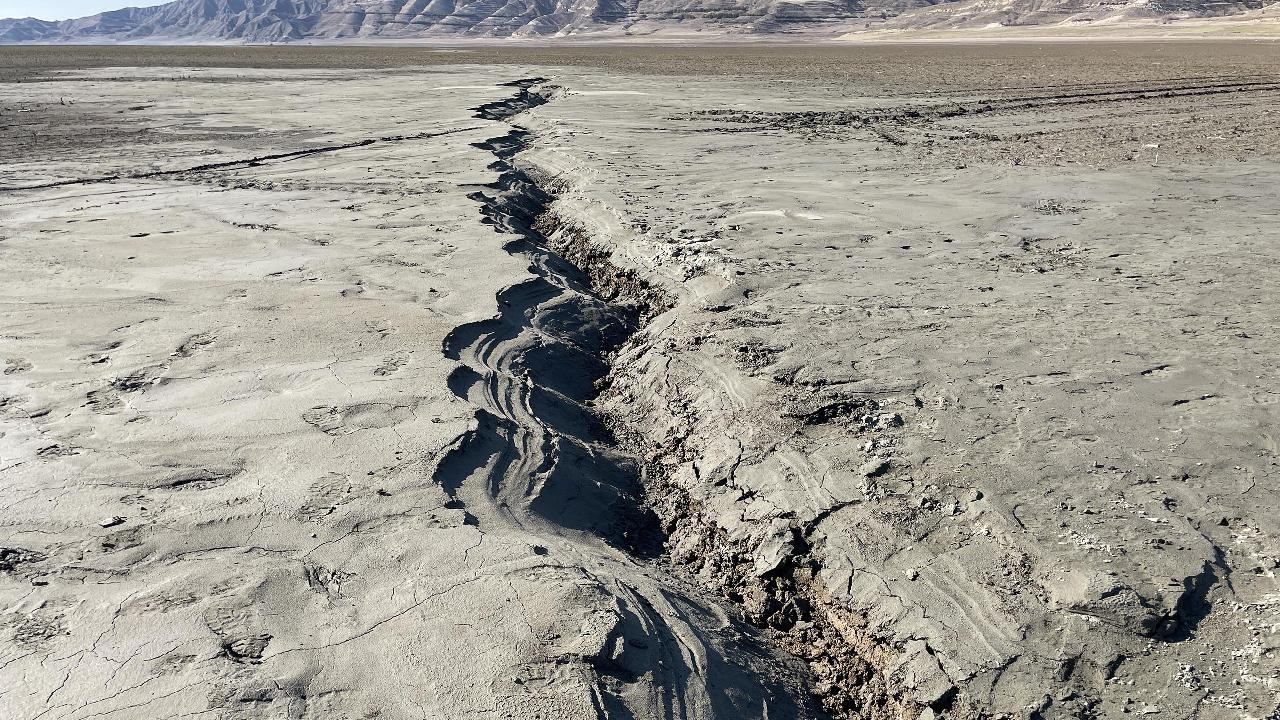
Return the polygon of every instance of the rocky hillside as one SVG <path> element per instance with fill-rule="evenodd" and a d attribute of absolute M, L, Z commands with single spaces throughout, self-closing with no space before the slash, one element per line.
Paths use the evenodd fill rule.
<path fill-rule="evenodd" d="M 837 32 L 879 25 L 928 27 L 1037 24 L 1127 19 L 1230 15 L 1257 9 L 1276 0 L 957 0 L 953 2 L 926 0 L 180 0 L 150 8 L 129 8 L 61 22 L 26 19 L 0 20 L 0 43 L 132 41 L 217 41 L 284 42 L 311 39 L 396 39 L 451 36 L 494 37 L 552 36 L 585 33 L 644 34 L 674 29 L 726 33 L 764 33 L 810 31 Z"/>
<path fill-rule="evenodd" d="M 863 12 L 858 0 L 179 0 L 158 7 L 125 9 L 58 23 L 33 20 L 0 21 L 0 42 L 183 39 L 273 42 L 309 39 L 406 38 L 455 35 L 488 37 L 541 36 L 626 28 L 639 24 L 687 24 L 691 29 L 711 25 L 748 30 L 772 30 L 784 25 L 848 19 Z"/>

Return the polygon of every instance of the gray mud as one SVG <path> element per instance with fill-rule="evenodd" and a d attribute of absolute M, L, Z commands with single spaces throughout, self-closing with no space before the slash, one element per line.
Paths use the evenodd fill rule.
<path fill-rule="evenodd" d="M 0 699 L 16 718 L 160 717 L 1069 718 L 1270 718 L 1280 709 L 1275 352 L 1277 240 L 1274 51 L 1243 45 L 1112 44 L 1086 46 L 488 50 L 236 48 L 7 49 L 0 201 L 0 262 L 5 270 L 0 456 L 7 514 L 0 558 Z"/>

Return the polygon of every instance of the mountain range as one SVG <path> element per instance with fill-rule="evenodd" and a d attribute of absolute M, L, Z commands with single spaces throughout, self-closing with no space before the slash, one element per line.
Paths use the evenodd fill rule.
<path fill-rule="evenodd" d="M 1085 24 L 1235 15 L 1263 8 L 1278 0 L 623 0 L 621 0 L 179 0 L 158 6 L 122 9 L 64 21 L 29 19 L 0 20 L 0 44 L 67 42 L 284 42 L 306 40 L 355 40 L 460 37 L 548 37 L 585 34 L 636 35 L 675 30 L 714 33 L 789 33 L 817 31 L 835 34 L 871 27 L 981 27 L 1005 25 Z"/>

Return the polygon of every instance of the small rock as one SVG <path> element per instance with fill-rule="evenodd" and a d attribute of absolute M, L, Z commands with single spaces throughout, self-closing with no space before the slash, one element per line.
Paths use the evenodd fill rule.
<path fill-rule="evenodd" d="M 863 476 L 868 477 L 877 477 L 887 471 L 889 467 L 889 462 L 883 458 L 873 457 L 861 466 L 860 471 Z"/>
<path fill-rule="evenodd" d="M 121 516 L 111 516 L 113 517 L 105 518 L 99 521 L 99 525 L 104 528 L 109 528 L 123 524 L 126 520 L 126 518 Z"/>
<path fill-rule="evenodd" d="M 790 533 L 779 533 L 764 539 L 755 551 L 753 574 L 757 577 L 763 577 L 777 569 L 794 554 L 794 546 Z"/>
<path fill-rule="evenodd" d="M 903 426 L 904 422 L 901 416 L 897 413 L 883 413 L 876 418 L 877 425 L 881 427 L 899 427 Z"/>

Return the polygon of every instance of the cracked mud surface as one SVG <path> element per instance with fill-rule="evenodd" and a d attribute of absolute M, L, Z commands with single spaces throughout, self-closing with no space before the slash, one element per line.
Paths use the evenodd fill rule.
<path fill-rule="evenodd" d="M 989 75 L 1025 71 L 1024 49 L 994 50 L 968 72 L 903 86 L 870 77 L 894 64 L 845 66 L 838 52 L 810 66 L 762 72 L 768 51 L 724 77 L 722 50 L 696 75 L 681 48 L 678 84 L 643 56 L 632 73 L 585 51 L 562 64 L 345 70 L 105 69 L 8 84 L 0 190 L 0 259 L 5 271 L 0 450 L 5 513 L 0 554 L 0 700 L 17 718 L 340 717 L 890 718 L 1271 717 L 1280 709 L 1275 353 L 1276 253 L 1274 63 L 1256 54 L 1244 79 L 1237 51 L 1084 58 L 1074 47 L 1062 55 L 1080 61 L 1035 86 L 989 87 Z M 32 125 L 55 141 L 23 141 Z"/>
<path fill-rule="evenodd" d="M 12 274 L 30 268 L 33 286 L 6 297 L 5 476 L 9 513 L 3 557 L 6 705 L 21 717 L 463 717 L 811 716 L 800 663 L 770 649 L 719 600 L 610 544 L 633 523 L 641 489 L 631 460 L 612 452 L 586 405 L 608 367 L 605 355 L 637 327 L 638 311 L 599 300 L 576 269 L 541 245 L 534 224 L 551 198 L 512 164 L 523 132 L 507 122 L 536 98 L 501 74 L 456 71 L 424 74 L 417 95 L 440 94 L 425 123 L 421 99 L 374 113 L 355 104 L 317 129 L 266 97 L 211 84 L 206 96 L 184 99 L 184 118 L 233 100 L 242 103 L 238 122 L 273 126 L 269 141 L 310 132 L 311 143 L 270 145 L 174 142 L 157 158 L 10 165 L 5 180 L 5 259 Z M 308 88 L 324 79 L 260 77 L 257 82 Z M 116 82 L 107 95 L 137 90 Z"/>
<path fill-rule="evenodd" d="M 718 94 L 719 80 L 686 83 L 677 96 L 654 84 L 629 83 L 643 100 L 609 94 L 620 81 L 601 79 L 538 113 L 536 159 L 555 174 L 594 173 L 579 197 L 561 196 L 587 226 L 615 229 L 615 254 L 665 275 L 684 295 L 619 355 L 605 407 L 653 463 L 653 504 L 666 523 L 671 560 L 718 586 L 799 655 L 838 633 L 877 673 L 829 667 L 840 654 L 825 649 L 808 659 L 827 707 L 873 717 L 899 713 L 881 698 L 847 691 L 879 686 L 910 715 L 1044 717 L 1266 717 L 1276 712 L 1274 492 L 1263 478 L 1274 477 L 1275 376 L 1256 344 L 1274 323 L 1270 251 L 1279 230 L 1272 207 L 1272 144 L 1242 162 L 1231 148 L 1169 152 L 1159 163 L 1105 153 L 1082 133 L 1062 135 L 1076 164 L 1036 155 L 1011 163 L 1022 137 L 988 137 L 979 153 L 968 136 L 952 144 L 913 135 L 900 149 L 857 129 L 827 137 L 770 122 L 738 124 L 688 108 Z M 1166 107 L 1162 98 L 1127 99 L 1103 119 L 1074 117 L 1071 109 L 1018 117 L 1022 132 L 1064 122 L 1116 133 L 1171 112 L 1256 118 L 1269 112 L 1270 89 L 1237 105 Z M 811 113 L 766 87 L 723 98 L 745 117 L 803 118 L 872 105 L 877 100 L 813 92 Z M 655 130 L 658 117 L 684 119 L 688 133 Z"/>

